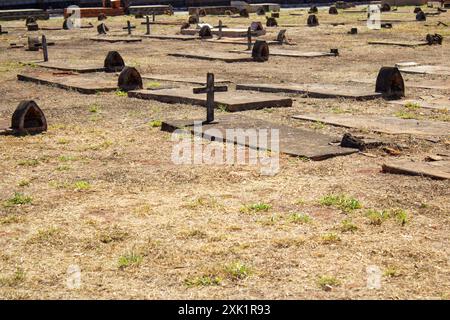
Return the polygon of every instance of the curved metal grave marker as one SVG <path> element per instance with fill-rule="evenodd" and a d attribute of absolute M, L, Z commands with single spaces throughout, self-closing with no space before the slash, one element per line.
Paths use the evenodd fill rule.
<path fill-rule="evenodd" d="M 424 12 L 423 11 L 419 11 L 416 15 L 416 20 L 419 21 L 426 21 L 426 16 Z"/>
<path fill-rule="evenodd" d="M 97 26 L 98 35 L 99 34 L 108 34 L 106 33 L 110 30 L 109 29 L 104 23 L 102 23 Z"/>
<path fill-rule="evenodd" d="M 243 9 L 239 11 L 239 15 L 242 17 L 244 17 L 248 18 L 249 16 L 248 10 L 244 8 L 245 9 Z"/>
<path fill-rule="evenodd" d="M 271 17 L 266 17 L 266 26 L 269 27 L 277 27 L 278 25 L 277 20 L 275 18 Z"/>
<path fill-rule="evenodd" d="M 44 114 L 37 104 L 31 100 L 21 101 L 16 109 L 13 114 L 11 124 L 11 128 L 14 133 L 21 134 L 33 134 L 40 133 L 47 130 L 47 122 Z"/>
<path fill-rule="evenodd" d="M 105 72 L 118 72 L 123 70 L 125 66 L 124 60 L 123 59 L 120 54 L 116 51 L 109 51 L 104 61 L 104 64 Z"/>
<path fill-rule="evenodd" d="M 208 25 L 204 25 L 200 28 L 199 35 L 202 38 L 212 38 L 212 34 L 211 29 Z M 221 29 L 220 31 L 222 31 Z"/>
<path fill-rule="evenodd" d="M 308 12 L 308 13 L 312 14 L 310 13 L 318 13 L 318 9 L 317 6 L 311 6 Z"/>
<path fill-rule="evenodd" d="M 253 22 L 252 22 L 250 26 L 252 32 L 253 31 L 263 31 L 264 29 L 262 23 L 259 21 L 255 21 Z"/>
<path fill-rule="evenodd" d="M 263 62 L 268 61 L 269 57 L 269 47 L 266 41 L 260 40 L 256 40 L 256 41 L 253 46 L 252 52 L 252 56 L 253 60 L 259 62 Z"/>
<path fill-rule="evenodd" d="M 132 67 L 124 67 L 119 76 L 118 81 L 118 86 L 121 90 L 126 91 L 134 90 L 143 89 L 143 84 L 141 76 L 137 69 Z"/>
<path fill-rule="evenodd" d="M 379 72 L 377 78 L 375 91 L 382 94 L 384 98 L 391 99 L 399 99 L 405 96 L 405 90 L 404 81 L 402 76 L 398 68 L 394 67 L 382 67 Z"/>
<path fill-rule="evenodd" d="M 333 15 L 337 15 L 338 13 L 338 11 L 336 7 L 335 6 L 331 6 L 329 9 L 329 14 Z"/>
<path fill-rule="evenodd" d="M 309 16 L 307 20 L 307 25 L 311 27 L 316 26 L 320 25 L 319 24 L 319 23 L 318 19 L 316 15 L 309 15 Z"/>

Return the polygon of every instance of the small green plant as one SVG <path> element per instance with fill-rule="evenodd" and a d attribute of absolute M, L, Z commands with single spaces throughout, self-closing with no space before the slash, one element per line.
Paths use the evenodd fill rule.
<path fill-rule="evenodd" d="M 97 113 L 99 112 L 99 108 L 100 108 L 98 104 L 92 104 L 94 105 L 90 105 L 89 108 L 89 112 L 92 113 Z"/>
<path fill-rule="evenodd" d="M 128 232 L 125 231 L 120 228 L 116 225 L 111 228 L 103 230 L 99 233 L 99 238 L 100 242 L 105 243 L 117 242 L 122 241 L 128 236 Z"/>
<path fill-rule="evenodd" d="M 292 213 L 289 217 L 290 222 L 294 223 L 303 224 L 309 223 L 313 220 L 312 219 L 309 215 L 301 213 Z"/>
<path fill-rule="evenodd" d="M 76 191 L 80 191 L 87 190 L 91 188 L 91 185 L 86 181 L 81 180 L 74 183 L 74 187 Z"/>
<path fill-rule="evenodd" d="M 412 110 L 416 110 L 421 108 L 420 104 L 412 102 L 407 102 L 409 103 L 406 103 L 404 107 L 407 109 Z"/>
<path fill-rule="evenodd" d="M 402 209 L 392 209 L 391 211 L 391 215 L 396 218 L 399 223 L 403 226 L 407 223 L 409 219 L 406 211 Z"/>
<path fill-rule="evenodd" d="M 250 275 L 251 273 L 251 269 L 247 266 L 244 264 L 240 262 L 234 262 L 225 267 L 225 273 L 233 280 L 239 280 L 244 279 Z"/>
<path fill-rule="evenodd" d="M 26 275 L 23 269 L 19 268 L 18 267 L 12 276 L 8 277 L 4 277 L 0 278 L 0 285 L 2 286 L 6 286 L 13 287 L 18 285 L 24 281 Z"/>
<path fill-rule="evenodd" d="M 245 206 L 240 209 L 240 212 L 244 213 L 248 213 L 253 212 L 253 213 L 260 212 L 266 212 L 270 210 L 271 209 L 271 205 L 264 203 L 253 203 L 255 204 L 250 204 Z"/>
<path fill-rule="evenodd" d="M 325 233 L 327 234 L 323 234 L 320 239 L 321 239 L 321 242 L 327 244 L 337 243 L 341 241 L 341 238 L 335 233 Z"/>
<path fill-rule="evenodd" d="M 118 265 L 119 269 L 124 269 L 133 266 L 137 266 L 142 262 L 143 258 L 143 256 L 137 253 L 133 252 L 129 252 L 119 257 L 118 261 Z"/>
<path fill-rule="evenodd" d="M 390 216 L 389 212 L 385 210 L 380 211 L 378 210 L 370 209 L 366 211 L 366 215 L 369 220 L 369 223 L 373 225 L 380 225 L 386 220 L 390 217 Z"/>
<path fill-rule="evenodd" d="M 312 129 L 316 129 L 318 130 L 323 129 L 325 128 L 325 124 L 323 122 L 319 121 L 315 121 L 312 125 L 311 123 L 311 127 Z"/>
<path fill-rule="evenodd" d="M 222 104 L 219 103 L 217 107 L 218 108 L 220 112 L 228 112 L 228 109 L 226 105 Z"/>
<path fill-rule="evenodd" d="M 420 116 L 412 112 L 401 110 L 397 112 L 394 115 L 399 118 L 404 119 L 419 119 L 420 117 Z"/>
<path fill-rule="evenodd" d="M 24 195 L 24 194 L 16 192 L 13 197 L 5 201 L 4 206 L 7 207 L 11 207 L 13 206 L 30 204 L 32 203 L 32 197 Z"/>
<path fill-rule="evenodd" d="M 327 195 L 325 196 L 318 201 L 322 205 L 335 207 L 347 213 L 357 209 L 363 208 L 360 202 L 356 199 L 352 197 L 348 197 L 344 195 Z"/>
<path fill-rule="evenodd" d="M 158 120 L 154 120 L 150 122 L 149 121 L 149 126 L 153 128 L 161 127 L 162 125 L 162 121 Z"/>
<path fill-rule="evenodd" d="M 197 287 L 212 286 L 216 286 L 221 284 L 222 280 L 220 277 L 211 275 L 203 275 L 203 276 L 188 278 L 184 281 L 185 285 L 189 287 Z"/>
<path fill-rule="evenodd" d="M 14 214 L 13 215 L 9 215 L 0 217 L 0 225 L 5 224 L 10 224 L 19 223 L 24 221 L 24 218 L 21 216 Z"/>
<path fill-rule="evenodd" d="M 39 160 L 35 159 L 29 159 L 27 160 L 20 160 L 18 163 L 18 165 L 23 166 L 28 166 L 33 167 L 38 165 L 39 164 Z"/>
<path fill-rule="evenodd" d="M 76 159 L 76 157 L 72 156 L 59 156 L 58 159 L 60 162 L 64 162 L 75 161 Z"/>
<path fill-rule="evenodd" d="M 126 92 L 122 90 L 119 89 L 115 91 L 115 95 L 119 97 L 125 97 L 127 96 L 127 92 Z"/>
<path fill-rule="evenodd" d="M 333 288 L 341 285 L 341 283 L 336 277 L 324 275 L 318 279 L 317 283 L 321 289 L 322 288 L 324 290 L 329 290 Z"/>
<path fill-rule="evenodd" d="M 64 145 L 69 144 L 70 142 L 69 140 L 64 138 L 61 138 L 57 140 L 57 144 Z"/>
<path fill-rule="evenodd" d="M 161 87 L 161 83 L 155 81 L 151 81 L 153 82 L 150 82 L 146 84 L 147 88 L 154 89 L 160 88 Z"/>
<path fill-rule="evenodd" d="M 390 266 L 391 267 L 386 268 L 383 273 L 384 276 L 387 277 L 395 277 L 399 276 L 398 270 L 394 267 Z"/>
<path fill-rule="evenodd" d="M 30 180 L 26 179 L 19 181 L 18 186 L 23 187 L 29 186 L 30 184 Z"/>
<path fill-rule="evenodd" d="M 349 219 L 344 219 L 341 223 L 340 230 L 343 232 L 354 232 L 359 228 Z"/>

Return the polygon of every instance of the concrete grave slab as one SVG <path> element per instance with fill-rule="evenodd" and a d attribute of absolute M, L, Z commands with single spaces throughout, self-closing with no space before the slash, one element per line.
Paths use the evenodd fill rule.
<path fill-rule="evenodd" d="M 202 39 L 198 36 L 184 35 L 141 35 L 139 36 L 145 38 L 149 39 L 166 40 L 173 40 L 186 41 L 197 40 Z"/>
<path fill-rule="evenodd" d="M 104 42 L 113 43 L 122 42 L 129 43 L 136 42 L 140 42 L 143 40 L 140 38 L 135 38 L 129 37 L 123 36 L 125 37 L 115 36 L 112 36 L 108 37 L 93 37 L 88 40 L 99 42 Z"/>
<path fill-rule="evenodd" d="M 278 107 L 291 107 L 293 101 L 289 98 L 265 94 L 254 94 L 250 93 L 246 94 L 236 94 L 236 92 L 230 91 L 225 92 L 219 92 L 215 93 L 215 108 L 222 107 L 231 112 L 255 109 Z M 128 96 L 132 98 L 137 98 L 150 100 L 154 100 L 166 103 L 178 103 L 195 105 L 206 106 L 206 95 L 193 94 L 193 88 L 180 88 L 176 89 L 172 89 L 152 91 L 146 90 L 137 90 L 128 92 Z"/>
<path fill-rule="evenodd" d="M 428 42 L 424 41 L 410 41 L 390 40 L 385 41 L 379 40 L 374 40 L 372 41 L 368 41 L 368 44 L 373 45 L 381 45 L 394 46 L 411 47 L 424 46 L 429 45 Z"/>
<path fill-rule="evenodd" d="M 181 77 L 178 75 L 174 75 L 153 74 L 149 75 L 142 75 L 142 78 L 148 80 L 162 81 L 175 82 L 179 82 L 192 84 L 205 85 L 206 83 L 205 78 L 204 76 L 198 77 L 194 76 L 190 77 L 184 77 L 186 76 Z M 218 84 L 231 83 L 231 81 L 223 79 L 217 78 L 219 79 L 215 79 L 215 83 Z"/>
<path fill-rule="evenodd" d="M 444 90 L 450 90 L 450 81 L 448 80 L 426 80 L 408 79 L 404 79 L 404 83 L 406 88 L 418 88 L 423 89 Z M 353 80 L 350 81 L 354 82 L 359 83 L 371 84 L 375 86 L 375 81 L 371 79 L 357 79 Z"/>
<path fill-rule="evenodd" d="M 201 40 L 205 42 L 224 44 L 233 44 L 240 45 L 240 44 L 244 45 L 248 45 L 248 41 L 246 40 L 242 40 L 230 38 L 223 38 L 219 39 L 215 38 L 216 39 L 209 39 Z M 270 40 L 265 40 L 268 45 L 282 45 L 282 43 L 278 41 Z M 252 52 L 248 51 L 249 52 L 251 53 Z"/>
<path fill-rule="evenodd" d="M 274 50 L 270 50 L 270 56 L 292 57 L 303 58 L 310 58 L 336 56 L 335 54 L 328 52 L 303 52 L 291 50 L 286 50 L 272 49 Z M 234 53 L 247 54 L 251 55 L 252 52 L 249 50 L 231 50 L 228 52 Z"/>
<path fill-rule="evenodd" d="M 70 63 L 64 60 L 53 60 L 46 62 L 31 62 L 30 64 L 45 68 L 71 72 L 84 73 L 101 72 L 105 70 L 101 63 L 85 63 L 81 62 L 77 63 L 71 62 Z"/>
<path fill-rule="evenodd" d="M 108 92 L 118 90 L 117 76 L 113 74 L 101 73 L 97 73 L 81 74 L 69 72 L 42 72 L 38 73 L 17 74 L 17 76 L 19 81 L 23 81 L 52 86 L 63 89 L 70 90 L 74 90 L 86 94 L 94 94 L 98 92 Z"/>
<path fill-rule="evenodd" d="M 420 162 L 408 160 L 397 160 L 399 161 L 394 161 L 383 164 L 382 167 L 383 172 L 397 174 L 401 174 L 417 176 L 422 176 L 441 180 L 450 179 L 450 161 L 446 161 Z"/>
<path fill-rule="evenodd" d="M 248 140 L 242 142 L 234 136 L 230 137 L 225 134 L 227 129 L 241 129 L 245 130 L 252 129 L 268 129 L 270 134 L 271 129 L 279 129 L 279 151 L 282 153 L 295 156 L 306 157 L 313 160 L 322 160 L 333 157 L 347 155 L 358 152 L 358 149 L 347 148 L 331 145 L 334 138 L 311 130 L 301 129 L 273 123 L 240 115 L 231 114 L 217 118 L 214 123 L 202 124 L 203 137 L 209 139 L 213 138 L 217 141 L 223 141 L 240 144 L 255 149 L 261 147 Z M 162 125 L 162 130 L 172 132 L 177 129 L 184 129 L 189 131 L 194 135 L 194 120 L 176 120 L 172 121 L 164 121 Z M 213 128 L 216 132 L 206 131 Z M 216 129 L 222 133 L 218 136 Z"/>
<path fill-rule="evenodd" d="M 254 61 L 251 55 L 245 57 L 239 54 L 233 53 L 214 52 L 204 53 L 199 53 L 193 52 L 191 53 L 187 52 L 182 53 L 168 53 L 169 56 L 185 58 L 204 60 L 215 61 L 221 61 L 229 63 L 246 62 L 252 62 Z"/>
<path fill-rule="evenodd" d="M 222 31 L 222 37 L 247 37 L 247 30 L 246 28 L 238 29 L 240 28 L 233 29 L 235 28 L 223 28 Z M 184 29 L 180 31 L 182 35 L 198 35 L 200 30 L 201 29 Z M 261 36 L 266 34 L 266 30 L 259 30 L 257 31 L 253 30 L 252 32 L 251 30 L 251 35 L 256 37 Z M 212 28 L 211 31 L 212 35 L 219 35 L 219 29 L 217 28 Z"/>
<path fill-rule="evenodd" d="M 434 97 L 424 97 L 421 99 L 409 99 L 390 101 L 389 103 L 403 106 L 410 105 L 415 105 L 420 106 L 420 108 L 440 110 L 446 111 L 450 110 L 450 99 L 447 97 L 442 97 L 438 98 Z"/>
<path fill-rule="evenodd" d="M 442 75 L 446 75 L 446 76 L 450 75 L 450 66 L 425 65 L 418 65 L 420 66 L 408 67 L 400 67 L 399 69 L 402 73 L 417 74 L 423 74 Z"/>
<path fill-rule="evenodd" d="M 382 97 L 382 94 L 374 92 L 374 88 L 349 86 L 329 84 L 293 84 L 286 83 L 282 84 L 236 84 L 236 90 L 246 90 L 266 92 L 277 93 L 283 93 L 307 95 L 314 98 L 347 98 L 361 100 L 373 99 Z"/>
<path fill-rule="evenodd" d="M 445 136 L 450 134 L 450 123 L 447 122 L 411 119 L 402 119 L 390 116 L 368 115 L 348 115 L 326 114 L 303 114 L 293 116 L 294 119 L 312 121 L 349 128 L 353 128 L 361 130 L 368 130 L 376 132 L 391 134 L 407 134 L 417 136 Z"/>

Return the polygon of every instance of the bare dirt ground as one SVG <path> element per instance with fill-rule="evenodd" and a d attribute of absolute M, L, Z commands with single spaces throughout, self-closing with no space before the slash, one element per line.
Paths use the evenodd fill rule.
<path fill-rule="evenodd" d="M 425 109 L 409 110 L 381 99 L 366 102 L 338 99 L 315 99 L 296 96 L 293 107 L 242 112 L 246 115 L 298 127 L 309 128 L 338 137 L 347 132 L 376 138 L 402 146 L 400 154 L 394 157 L 381 148 L 368 151 L 372 156 L 357 154 L 317 162 L 281 155 L 280 172 L 272 177 L 260 175 L 259 167 L 248 165 L 174 165 L 171 160 L 172 146 L 171 135 L 151 125 L 160 120 L 204 117 L 205 109 L 194 106 L 132 99 L 113 93 L 86 95 L 50 87 L 16 81 L 16 73 L 42 69 L 18 63 L 41 59 L 42 53 L 6 49 L 10 42 L 26 42 L 25 21 L 1 22 L 9 34 L 1 36 L 0 63 L 0 119 L 9 119 L 20 100 L 34 99 L 45 113 L 50 127 L 46 134 L 24 137 L 0 136 L 0 297 L 6 299 L 177 299 L 206 298 L 229 299 L 450 299 L 449 221 L 449 182 L 425 178 L 381 173 L 381 163 L 395 158 L 423 160 L 428 154 L 449 153 L 449 139 L 433 142 L 410 136 L 383 135 L 294 120 L 289 117 L 304 112 L 323 112 L 392 115 L 449 122 L 448 113 Z M 169 57 L 166 53 L 188 51 L 223 51 L 246 48 L 242 46 L 195 42 L 144 40 L 140 43 L 104 44 L 87 40 L 96 34 L 96 29 L 45 32 L 49 41 L 57 42 L 50 50 L 50 59 L 65 59 L 68 63 L 82 60 L 102 62 L 108 51 L 118 49 L 128 65 L 135 66 L 143 74 L 168 74 L 205 77 L 208 71 L 234 82 L 299 82 L 338 83 L 358 79 L 375 79 L 380 67 L 403 61 L 449 65 L 449 29 L 444 27 L 426 27 L 423 22 L 396 23 L 392 29 L 370 30 L 356 20 L 365 18 L 364 13 L 331 15 L 326 10 L 319 13 L 320 27 L 306 28 L 307 12 L 302 16 L 291 16 L 289 11 L 282 11 L 279 23 L 303 25 L 288 29 L 287 35 L 299 45 L 287 48 L 303 51 L 321 51 L 339 47 L 341 56 L 311 59 L 271 57 L 267 63 L 224 63 Z M 367 41 L 374 39 L 422 40 L 428 32 L 444 35 L 444 45 L 408 48 L 367 45 Z M 114 33 L 122 33 L 128 19 L 138 26 L 135 35 L 146 32 L 141 20 L 128 17 L 113 17 L 105 21 Z M 81 270 L 81 287 L 71 290 L 67 285 L 69 265 L 77 265 Z M 368 270 L 370 266 L 380 269 L 381 287 L 373 290 L 367 287 Z M 265 19 L 252 14 L 250 19 L 221 17 L 225 25 L 247 27 L 250 22 Z M 450 94 L 407 87 L 407 98 L 414 98 L 435 93 Z M 175 26 L 152 26 L 153 34 L 173 34 L 180 29 Z M 414 19 L 413 8 L 407 7 L 410 13 L 387 13 L 382 18 Z M 442 21 L 450 24 L 449 12 L 428 19 L 427 24 Z M 61 26 L 62 18 L 38 22 L 42 26 Z M 405 79 L 441 79 L 436 76 L 405 76 Z M 274 39 L 279 28 L 268 29 L 267 39 Z M 157 16 L 158 20 L 170 20 L 188 16 Z M 219 18 L 210 15 L 202 20 L 216 24 Z M 358 26 L 358 36 L 347 35 L 352 26 Z M 342 26 L 330 26 L 325 22 L 347 22 Z M 146 80 L 146 87 L 163 84 Z"/>

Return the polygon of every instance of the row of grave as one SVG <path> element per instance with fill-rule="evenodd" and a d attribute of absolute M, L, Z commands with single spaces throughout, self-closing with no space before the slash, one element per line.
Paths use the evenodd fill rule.
<path fill-rule="evenodd" d="M 77 73 L 41 73 L 34 75 L 18 74 L 19 80 L 36 82 L 87 93 L 85 90 L 89 83 L 93 86 L 88 89 L 94 92 L 121 89 L 128 92 L 128 96 L 133 98 L 150 99 L 168 103 L 182 103 L 207 106 L 207 116 L 203 123 L 205 129 L 212 128 L 223 130 L 234 127 L 245 128 L 276 128 L 280 130 L 280 152 L 293 155 L 307 157 L 313 160 L 320 160 L 335 156 L 350 154 L 367 147 L 363 140 L 353 137 L 347 137 L 338 143 L 331 137 L 309 130 L 283 126 L 234 114 L 223 116 L 218 119 L 214 118 L 214 108 L 219 105 L 224 106 L 230 111 L 235 111 L 273 107 L 292 107 L 292 98 L 274 96 L 268 94 L 254 93 L 235 95 L 227 92 L 228 88 L 224 86 L 215 86 L 214 75 L 208 74 L 205 88 L 144 90 L 141 76 L 135 68 L 126 67 L 122 57 L 116 52 L 109 52 L 105 60 L 104 67 L 90 70 L 99 71 L 120 72 L 117 83 L 113 85 L 115 74 L 107 77 L 94 73 L 84 75 Z M 407 120 L 384 116 L 368 116 L 316 114 L 304 114 L 293 117 L 297 119 L 314 121 L 352 128 L 363 129 L 392 134 L 410 134 L 424 137 L 435 136 L 444 136 L 450 132 L 450 125 L 446 122 Z M 353 86 L 353 97 L 349 91 L 349 87 L 310 85 L 293 85 L 295 86 L 252 84 L 238 84 L 236 89 L 264 92 L 280 92 L 300 94 L 323 98 L 341 96 L 348 98 L 369 99 L 383 96 L 390 99 L 404 97 L 404 83 L 398 68 L 381 68 L 377 78 L 375 94 L 361 93 Z M 33 133 L 46 130 L 46 122 L 42 112 L 32 101 L 20 105 L 13 116 L 11 131 Z M 181 121 L 165 121 L 161 129 L 168 131 L 184 128 L 193 128 L 194 120 L 185 120 Z M 68 66 L 60 67 L 44 63 L 39 65 L 51 68 L 70 70 Z M 440 173 L 433 175 L 437 178 L 446 177 Z M 74 68 L 70 71 L 88 71 Z M 398 163 L 393 166 L 398 171 Z M 215 137 L 207 136 L 217 140 L 219 136 Z M 206 93 L 206 98 L 199 95 Z M 199 83 L 203 81 L 193 80 Z"/>

